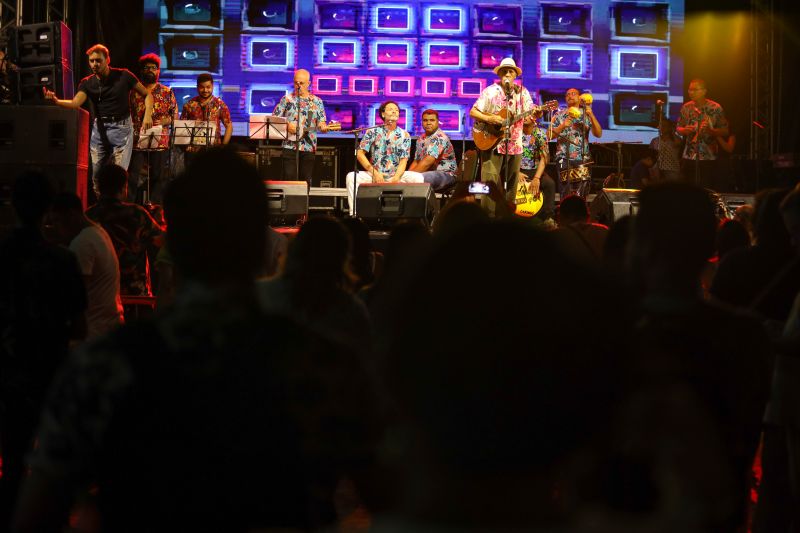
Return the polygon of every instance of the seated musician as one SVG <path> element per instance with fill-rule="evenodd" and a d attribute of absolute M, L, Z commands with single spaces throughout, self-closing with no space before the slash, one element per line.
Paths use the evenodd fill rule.
<path fill-rule="evenodd" d="M 439 126 L 439 116 L 437 111 L 433 109 L 426 109 L 422 115 L 422 122 L 424 133 L 417 139 L 414 159 L 408 170 L 421 173 L 426 183 L 430 183 L 434 190 L 442 190 L 455 182 L 457 166 L 454 148 L 448 136 Z"/>
<path fill-rule="evenodd" d="M 410 136 L 408 132 L 398 126 L 399 112 L 399 107 L 394 101 L 386 101 L 380 106 L 379 111 L 380 116 L 383 121 L 383 126 L 369 129 L 361 140 L 357 152 L 357 160 L 364 170 L 360 171 L 356 174 L 352 172 L 347 174 L 346 180 L 351 215 L 354 211 L 357 186 L 363 183 L 423 183 L 422 173 L 406 171 L 406 167 L 410 152 Z"/>
<path fill-rule="evenodd" d="M 537 216 L 544 222 L 547 227 L 555 227 L 555 181 L 544 171 L 549 158 L 549 148 L 547 139 L 544 131 L 534 125 L 531 135 L 523 134 L 523 151 L 521 163 L 521 170 L 519 179 L 529 179 L 528 189 L 534 196 L 543 195 L 543 205 Z"/>
<path fill-rule="evenodd" d="M 590 162 L 589 132 L 598 138 L 602 136 L 602 129 L 591 108 L 592 98 L 590 94 L 581 95 L 578 89 L 571 88 L 566 91 L 565 97 L 567 108 L 556 114 L 551 123 L 550 138 L 557 138 L 556 160 L 558 165 L 560 177 L 560 194 L 563 199 L 569 194 L 577 194 L 584 197 L 590 192 L 591 184 L 591 177 L 586 164 Z M 570 169 L 572 173 L 571 179 L 566 179 L 567 173 Z"/>

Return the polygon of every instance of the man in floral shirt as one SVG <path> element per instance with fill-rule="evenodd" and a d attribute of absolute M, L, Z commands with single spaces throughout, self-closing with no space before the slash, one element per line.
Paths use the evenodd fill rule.
<path fill-rule="evenodd" d="M 717 138 L 726 138 L 729 134 L 729 127 L 727 118 L 720 104 L 716 102 L 706 98 L 707 90 L 705 81 L 701 79 L 694 79 L 689 83 L 688 92 L 691 100 L 682 106 L 677 127 L 677 131 L 686 141 L 683 153 L 683 175 L 700 185 L 718 190 L 720 182 L 717 176 L 718 166 L 716 162 L 718 150 Z"/>
<path fill-rule="evenodd" d="M 504 126 L 504 119 L 497 114 L 505 109 L 515 116 L 533 110 L 533 102 L 528 90 L 515 84 L 514 80 L 523 74 L 512 58 L 504 58 L 494 71 L 499 77 L 498 82 L 486 87 L 470 111 L 470 116 L 475 120 L 499 126 Z M 503 185 L 507 199 L 513 202 L 523 149 L 522 137 L 523 123 L 528 124 L 534 120 L 531 115 L 524 119 L 520 119 L 511 124 L 508 143 L 503 139 L 494 149 L 481 152 L 481 179 L 483 182 L 494 181 Z M 482 206 L 492 217 L 495 211 L 494 202 L 486 196 L 481 201 Z M 502 183 L 507 175 L 510 183 Z M 505 157 L 507 143 L 509 157 Z M 507 160 L 507 172 L 504 164 Z"/>
<path fill-rule="evenodd" d="M 549 159 L 549 147 L 545 133 L 535 126 L 531 135 L 522 135 L 523 146 L 520 179 L 531 178 L 528 187 L 530 192 L 536 197 L 540 192 L 544 195 L 542 208 L 537 215 L 549 225 L 554 224 L 555 204 L 555 182 L 545 171 L 545 167 Z"/>
<path fill-rule="evenodd" d="M 447 134 L 440 129 L 438 112 L 433 109 L 426 109 L 422 115 L 424 133 L 417 139 L 414 160 L 411 164 L 410 171 L 422 173 L 425 182 L 430 183 L 435 190 L 443 189 L 454 183 L 457 166 L 454 148 Z"/>
<path fill-rule="evenodd" d="M 197 87 L 198 95 L 185 103 L 180 118 L 185 120 L 208 121 L 216 123 L 215 137 L 211 144 L 228 144 L 232 134 L 232 125 L 229 108 L 222 99 L 213 95 L 213 77 L 205 72 L 197 77 Z M 199 150 L 199 146 L 189 146 L 186 151 L 195 152 Z M 220 135 L 221 124 L 225 126 L 224 138 Z"/>
<path fill-rule="evenodd" d="M 287 127 L 290 134 L 297 133 L 299 125 L 301 136 L 298 142 L 288 139 L 284 141 L 282 147 L 283 179 L 294 181 L 300 179 L 310 183 L 314 165 L 315 152 L 317 147 L 317 131 L 328 132 L 324 105 L 321 99 L 309 92 L 310 74 L 306 69 L 298 69 L 294 75 L 294 84 L 295 90 L 292 94 L 284 95 L 274 109 L 273 115 L 284 117 L 289 121 Z M 299 154 L 299 176 L 297 166 L 297 158 Z"/>
<path fill-rule="evenodd" d="M 350 213 L 354 214 L 355 197 L 356 191 L 354 186 L 364 183 L 395 183 L 399 182 L 414 183 L 423 183 L 424 179 L 421 173 L 406 171 L 406 167 L 410 153 L 410 135 L 396 124 L 399 118 L 399 107 L 394 101 L 386 101 L 379 107 L 379 113 L 384 124 L 367 130 L 359 145 L 357 156 L 358 162 L 364 169 L 354 176 L 353 172 L 348 173 L 346 180 L 350 203 Z"/>
<path fill-rule="evenodd" d="M 139 188 L 147 185 L 148 171 L 149 166 L 149 187 L 150 197 L 146 199 L 161 204 L 165 175 L 164 171 L 167 161 L 170 136 L 170 126 L 177 113 L 177 102 L 172 90 L 159 82 L 160 60 L 158 55 L 151 53 L 139 57 L 140 78 L 146 89 L 153 95 L 153 126 L 163 126 L 159 137 L 141 138 L 143 117 L 145 113 L 145 99 L 134 90 L 129 93 L 129 102 L 132 113 L 134 136 L 134 148 L 128 178 L 128 200 L 134 202 L 137 198 Z"/>
<path fill-rule="evenodd" d="M 101 168 L 97 178 L 100 195 L 98 202 L 86 211 L 86 216 L 103 227 L 110 237 L 118 258 L 120 273 L 120 295 L 152 296 L 150 269 L 150 259 L 154 259 L 158 248 L 163 242 L 162 228 L 144 207 L 131 203 L 125 202 L 128 177 L 124 169 L 116 165 L 108 165 Z"/>
<path fill-rule="evenodd" d="M 556 159 L 560 173 L 585 164 L 590 161 L 589 132 L 599 138 L 602 134 L 602 128 L 594 114 L 589 100 L 584 100 L 578 89 L 570 87 L 565 94 L 565 100 L 568 107 L 555 115 L 551 124 L 551 138 L 557 138 Z M 563 181 L 559 180 L 561 197 L 571 194 L 577 194 L 583 197 L 587 196 L 591 187 L 591 180 L 588 173 L 584 179 L 577 182 Z"/>

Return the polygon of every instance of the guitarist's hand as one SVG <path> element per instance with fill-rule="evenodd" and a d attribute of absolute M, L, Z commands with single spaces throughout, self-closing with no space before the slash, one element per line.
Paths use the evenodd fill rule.
<path fill-rule="evenodd" d="M 541 181 L 539 177 L 534 176 L 532 180 L 528 184 L 528 191 L 532 194 L 534 198 L 538 198 L 540 191 L 540 181 Z"/>
<path fill-rule="evenodd" d="M 490 115 L 489 118 L 488 122 L 491 124 L 497 125 L 501 126 L 504 125 L 505 121 L 501 116 L 497 115 Z"/>

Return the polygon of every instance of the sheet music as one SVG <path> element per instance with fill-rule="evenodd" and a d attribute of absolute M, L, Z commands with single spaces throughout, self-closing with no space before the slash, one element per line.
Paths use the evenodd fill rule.
<path fill-rule="evenodd" d="M 139 133 L 139 136 L 136 148 L 139 150 L 144 150 L 167 149 L 169 145 L 169 136 L 166 134 L 168 130 L 161 125 L 157 125 L 152 127 L 145 131 Z"/>
<path fill-rule="evenodd" d="M 175 126 L 174 144 L 179 145 L 188 145 L 199 146 L 212 145 L 216 143 L 216 122 L 193 120 L 175 120 Z"/>
<path fill-rule="evenodd" d="M 285 118 L 280 116 L 265 115 L 263 116 L 251 116 L 249 122 L 249 137 L 253 139 L 286 140 L 294 142 L 298 135 L 289 133 L 287 127 L 288 122 Z"/>

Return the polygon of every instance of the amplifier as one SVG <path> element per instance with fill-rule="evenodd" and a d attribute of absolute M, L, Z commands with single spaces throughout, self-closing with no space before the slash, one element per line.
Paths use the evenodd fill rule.
<path fill-rule="evenodd" d="M 319 146 L 315 154 L 315 160 L 310 187 L 321 187 L 336 188 L 340 187 L 339 178 L 339 158 L 338 147 L 325 147 Z M 275 180 L 283 180 L 283 171 L 281 158 L 282 150 L 279 146 L 262 146 L 257 148 L 257 167 L 262 179 Z"/>

